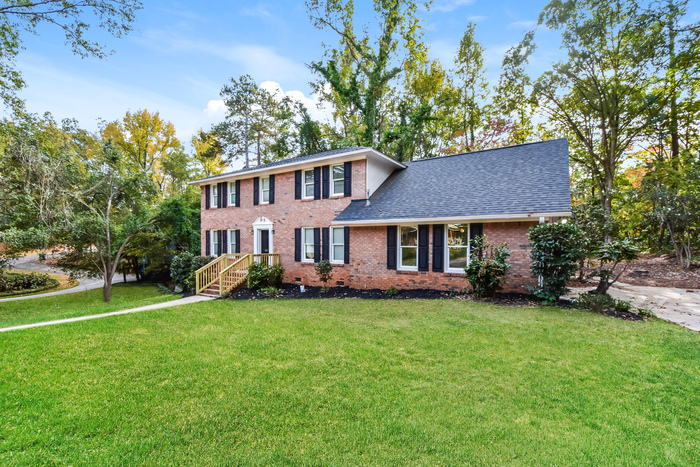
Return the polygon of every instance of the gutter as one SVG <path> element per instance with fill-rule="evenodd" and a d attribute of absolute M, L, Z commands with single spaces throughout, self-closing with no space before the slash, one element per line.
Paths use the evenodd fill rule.
<path fill-rule="evenodd" d="M 539 217 L 567 217 L 571 216 L 571 211 L 558 211 L 554 212 L 540 212 L 524 213 L 502 214 L 467 216 L 451 217 L 413 218 L 383 219 L 355 220 L 350 221 L 333 220 L 330 225 L 364 226 L 413 224 L 450 223 L 454 223 L 462 221 L 506 221 L 510 222 L 525 221 L 535 221 L 539 222 Z"/>

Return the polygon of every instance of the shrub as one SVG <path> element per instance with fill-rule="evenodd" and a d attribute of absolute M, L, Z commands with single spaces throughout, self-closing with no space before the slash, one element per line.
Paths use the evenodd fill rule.
<path fill-rule="evenodd" d="M 573 305 L 577 308 L 593 311 L 597 313 L 601 313 L 614 305 L 614 300 L 607 294 L 602 294 L 595 292 L 590 293 L 586 292 L 579 294 L 578 298 L 573 301 Z"/>
<path fill-rule="evenodd" d="M 385 291 L 385 293 L 387 296 L 392 297 L 398 294 L 399 290 L 394 286 L 391 286 L 390 288 Z"/>
<path fill-rule="evenodd" d="M 175 285 L 181 287 L 183 292 L 194 291 L 196 283 L 196 271 L 216 258 L 209 256 L 194 256 L 191 252 L 185 251 L 173 257 L 170 268 L 170 273 L 171 279 Z"/>
<path fill-rule="evenodd" d="M 657 317 L 655 313 L 649 309 L 641 307 L 637 309 L 637 314 L 642 317 L 646 319 L 655 318 Z"/>
<path fill-rule="evenodd" d="M 537 225 L 530 228 L 528 234 L 532 248 L 530 255 L 532 261 L 531 266 L 532 276 L 541 278 L 539 286 L 530 289 L 537 297 L 544 300 L 546 304 L 556 303 L 560 297 L 568 292 L 566 285 L 568 281 L 578 270 L 580 261 L 584 259 L 585 253 L 583 247 L 583 236 L 581 232 L 576 226 L 566 223 L 554 223 Z"/>
<path fill-rule="evenodd" d="M 329 260 L 322 260 L 315 264 L 315 271 L 318 276 L 320 281 L 323 283 L 322 288 L 322 293 L 326 293 L 330 288 L 327 283 L 332 279 L 332 265 Z"/>
<path fill-rule="evenodd" d="M 165 285 L 163 284 L 157 284 L 157 290 L 162 294 L 166 295 L 170 295 L 174 293 L 172 290 Z"/>
<path fill-rule="evenodd" d="M 498 290 L 501 290 L 510 266 L 507 262 L 507 259 L 510 255 L 510 251 L 505 243 L 494 249 L 488 242 L 486 236 L 477 236 L 472 242 L 472 251 L 476 253 L 472 255 L 469 264 L 465 268 L 466 278 L 469 282 L 473 294 L 477 297 L 493 297 Z"/>
<path fill-rule="evenodd" d="M 629 240 L 617 239 L 599 246 L 595 256 L 600 263 L 598 270 L 595 275 L 601 278 L 596 290 L 597 293 L 606 294 L 609 289 L 619 278 L 626 269 L 630 262 L 638 258 L 639 254 L 639 249 Z M 617 267 L 624 263 L 624 267 L 617 269 Z"/>
<path fill-rule="evenodd" d="M 613 306 L 616 311 L 621 312 L 630 312 L 632 307 L 631 303 L 628 301 L 615 299 L 613 303 Z"/>
<path fill-rule="evenodd" d="M 262 288 L 267 286 L 270 275 L 269 267 L 266 263 L 262 262 L 253 262 L 248 268 L 247 282 L 248 288 L 254 290 L 258 290 Z"/>
<path fill-rule="evenodd" d="M 276 287 L 272 286 L 267 286 L 269 287 L 264 287 L 259 290 L 260 293 L 269 297 L 273 298 L 279 295 L 282 291 L 282 290 Z"/>
<path fill-rule="evenodd" d="M 38 273 L 5 273 L 0 276 L 0 292 L 8 292 L 39 289 L 44 288 L 57 287 L 60 283 L 55 279 L 51 278 L 48 274 Z"/>
<path fill-rule="evenodd" d="M 284 270 L 280 264 L 275 264 L 269 268 L 269 277 L 268 281 L 269 285 L 278 288 L 282 286 L 284 274 Z"/>

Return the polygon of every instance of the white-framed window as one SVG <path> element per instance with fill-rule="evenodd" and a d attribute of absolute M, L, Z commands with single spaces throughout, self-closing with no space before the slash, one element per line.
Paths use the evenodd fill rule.
<path fill-rule="evenodd" d="M 219 198 L 218 187 L 217 183 L 213 185 L 211 185 L 212 203 L 211 207 L 216 208 L 217 208 L 219 203 L 218 202 Z"/>
<path fill-rule="evenodd" d="M 339 165 L 331 166 L 331 176 L 332 196 L 343 196 L 345 192 L 344 190 L 345 170 L 344 165 L 343 164 Z"/>
<path fill-rule="evenodd" d="M 399 269 L 408 270 L 417 270 L 418 228 L 417 226 L 400 226 L 398 230 L 399 240 Z"/>
<path fill-rule="evenodd" d="M 229 230 L 228 233 L 228 239 L 229 243 L 228 248 L 228 252 L 233 254 L 237 252 L 236 235 L 236 230 Z"/>
<path fill-rule="evenodd" d="M 219 239 L 218 234 L 219 230 L 212 230 L 210 231 L 211 235 L 211 250 L 212 256 L 217 257 L 220 255 L 219 241 L 217 240 Z"/>
<path fill-rule="evenodd" d="M 305 199 L 314 198 L 314 187 L 315 183 L 314 170 L 312 169 L 310 170 L 305 170 L 303 173 L 303 198 Z"/>
<path fill-rule="evenodd" d="M 446 249 L 446 256 L 445 260 L 446 266 L 446 271 L 451 272 L 464 272 L 464 268 L 468 265 L 470 248 L 469 241 L 469 224 L 447 224 L 445 229 L 446 241 L 445 239 Z"/>
<path fill-rule="evenodd" d="M 307 262 L 314 262 L 314 228 L 302 228 L 302 261 Z"/>
<path fill-rule="evenodd" d="M 260 179 L 261 196 L 261 204 L 267 204 L 269 203 L 270 193 L 270 179 L 269 177 L 265 177 Z"/>
<path fill-rule="evenodd" d="M 229 206 L 236 206 L 236 186 L 235 182 L 229 182 Z"/>
<path fill-rule="evenodd" d="M 344 260 L 345 247 L 344 238 L 344 227 L 331 227 L 330 236 L 331 245 L 330 246 L 330 252 L 331 256 L 330 261 L 333 263 L 343 264 Z"/>

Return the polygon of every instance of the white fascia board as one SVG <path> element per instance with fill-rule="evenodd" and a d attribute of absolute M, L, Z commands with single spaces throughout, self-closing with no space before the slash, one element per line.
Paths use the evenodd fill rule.
<path fill-rule="evenodd" d="M 380 160 L 391 164 L 398 168 L 405 168 L 405 165 L 387 156 L 380 152 L 370 148 L 365 148 L 354 151 L 331 155 L 324 157 L 278 165 L 273 167 L 254 169 L 239 173 L 222 174 L 212 177 L 190 181 L 187 185 L 206 185 L 223 181 L 233 181 L 239 179 L 251 178 L 262 173 L 271 174 L 282 173 L 301 168 L 318 166 L 319 162 L 323 162 L 332 160 L 338 163 L 355 160 L 361 160 L 368 156 L 376 157 Z"/>
<path fill-rule="evenodd" d="M 563 211 L 561 212 L 525 213 L 485 215 L 473 216 L 430 218 L 414 218 L 350 221 L 332 221 L 330 225 L 365 226 L 388 225 L 401 225 L 432 224 L 483 221 L 500 221 L 507 222 L 530 221 L 538 221 L 540 217 L 566 217 L 571 216 L 571 211 Z"/>

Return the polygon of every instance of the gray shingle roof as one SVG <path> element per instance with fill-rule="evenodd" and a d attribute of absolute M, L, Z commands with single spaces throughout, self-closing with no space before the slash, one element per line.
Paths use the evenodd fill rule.
<path fill-rule="evenodd" d="M 199 179 L 192 181 L 194 182 L 233 175 L 243 173 L 254 170 L 271 168 L 284 165 L 312 160 L 329 156 L 337 155 L 369 148 L 363 147 L 345 147 L 307 155 L 276 161 L 269 163 L 242 169 Z"/>
<path fill-rule="evenodd" d="M 443 218 L 527 213 L 566 212 L 571 210 L 568 145 L 568 139 L 554 140 L 409 162 L 407 168 L 395 171 L 370 198 L 371 205 L 367 207 L 364 200 L 355 200 L 335 218 L 336 222 L 363 221 L 374 221 L 394 219 Z"/>

